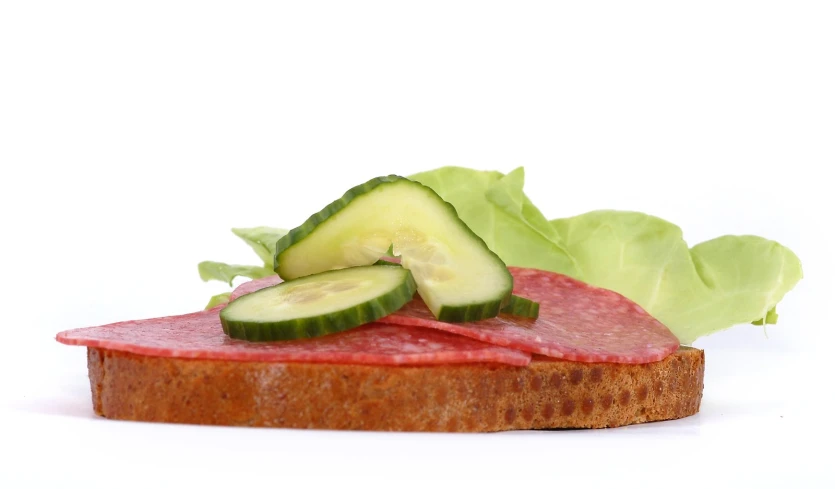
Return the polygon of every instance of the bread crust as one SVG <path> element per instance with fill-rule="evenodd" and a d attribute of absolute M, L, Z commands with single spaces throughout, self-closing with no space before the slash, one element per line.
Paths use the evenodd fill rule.
<path fill-rule="evenodd" d="M 603 428 L 687 417 L 699 412 L 704 384 L 704 351 L 684 346 L 661 361 L 645 364 L 580 363 L 537 357 L 526 367 L 482 363 L 476 364 L 396 367 L 361 365 L 297 363 L 240 362 L 154 357 L 98 348 L 88 348 L 88 368 L 95 413 L 110 419 L 190 424 L 344 430 L 462 432 L 490 432 L 512 430 L 566 428 Z"/>

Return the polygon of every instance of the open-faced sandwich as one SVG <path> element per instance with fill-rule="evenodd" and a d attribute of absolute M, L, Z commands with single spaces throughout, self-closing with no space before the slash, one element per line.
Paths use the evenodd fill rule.
<path fill-rule="evenodd" d="M 199 267 L 203 280 L 252 277 L 229 293 L 213 298 L 205 309 L 180 316 L 153 318 L 64 331 L 56 336 L 61 343 L 86 346 L 94 411 L 105 418 L 176 423 L 356 430 L 478 432 L 550 428 L 603 428 L 691 416 L 699 411 L 704 386 L 705 352 L 690 346 L 696 338 L 742 323 L 775 324 L 777 303 L 802 277 L 800 262 L 792 252 L 776 242 L 753 236 L 725 236 L 688 248 L 678 227 L 658 218 L 635 212 L 599 211 L 548 222 L 522 192 L 522 169 L 506 174 L 448 167 L 405 178 L 389 175 L 357 185 L 289 232 L 271 228 L 234 229 L 264 259 L 263 267 L 204 262 Z"/>

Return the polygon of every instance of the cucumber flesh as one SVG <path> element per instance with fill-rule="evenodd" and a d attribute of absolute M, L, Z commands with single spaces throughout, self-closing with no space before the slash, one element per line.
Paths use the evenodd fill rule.
<path fill-rule="evenodd" d="M 539 310 L 539 303 L 523 297 L 515 295 L 512 295 L 508 304 L 501 311 L 502 313 L 517 316 L 535 319 L 538 318 Z"/>
<path fill-rule="evenodd" d="M 326 271 L 373 264 L 392 247 L 393 254 L 400 257 L 402 266 L 411 271 L 417 284 L 417 291 L 437 319 L 450 322 L 475 321 L 497 316 L 510 299 L 513 279 L 506 266 L 460 218 L 454 208 L 431 189 L 417 182 L 399 176 L 387 176 L 373 179 L 353 188 L 278 241 L 274 264 L 275 271 L 286 281 Z"/>
<path fill-rule="evenodd" d="M 398 310 L 412 299 L 416 290 L 415 282 L 409 270 L 399 267 L 377 266 L 364 266 L 326 272 L 288 281 L 241 296 L 228 304 L 219 314 L 224 332 L 232 338 L 260 341 L 290 340 L 304 338 L 311 338 L 342 331 L 375 321 Z"/>
<path fill-rule="evenodd" d="M 499 311 L 502 313 L 522 317 L 535 319 L 538 318 L 539 312 L 539 303 L 523 297 L 512 294 L 507 304 Z M 374 263 L 374 265 L 381 266 L 399 266 L 401 264 L 384 259 L 380 259 Z"/>
<path fill-rule="evenodd" d="M 499 311 L 502 313 L 522 317 L 535 319 L 538 318 L 539 312 L 539 303 L 523 297 L 512 294 L 507 304 Z M 379 266 L 400 266 L 400 264 L 395 262 L 389 261 L 384 259 L 380 259 L 373 264 Z"/>

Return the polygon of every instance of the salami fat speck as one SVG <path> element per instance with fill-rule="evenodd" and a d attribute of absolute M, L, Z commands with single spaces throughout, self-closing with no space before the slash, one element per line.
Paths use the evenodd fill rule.
<path fill-rule="evenodd" d="M 263 343 L 232 339 L 223 333 L 218 313 L 225 306 L 219 306 L 210 310 L 177 316 L 123 322 L 100 326 L 70 330 L 58 334 L 57 339 L 60 343 L 116 350 L 152 356 L 242 361 L 335 363 L 381 365 L 410 365 L 491 362 L 522 366 L 530 362 L 531 354 L 436 330 L 372 323 L 344 332 L 311 339 Z"/>

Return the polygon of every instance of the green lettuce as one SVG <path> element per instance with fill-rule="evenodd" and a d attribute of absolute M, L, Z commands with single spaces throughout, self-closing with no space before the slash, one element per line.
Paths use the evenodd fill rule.
<path fill-rule="evenodd" d="M 751 322 L 754 325 L 777 324 L 778 315 L 776 311 L 776 306 L 768 311 L 765 317 Z"/>
<path fill-rule="evenodd" d="M 636 302 L 670 328 L 683 344 L 690 344 L 698 338 L 743 323 L 776 324 L 776 305 L 803 278 L 800 260 L 792 251 L 776 242 L 755 236 L 723 236 L 689 248 L 679 227 L 662 219 L 639 212 L 602 210 L 548 222 L 523 192 L 524 172 L 519 168 L 507 174 L 456 167 L 443 167 L 410 177 L 432 188 L 443 198 L 453 204 L 463 220 L 510 266 L 532 267 L 565 274 L 594 285 L 616 291 Z"/>
<path fill-rule="evenodd" d="M 576 273 L 575 261 L 562 244 L 558 235 L 548 221 L 522 191 L 524 180 L 524 168 L 519 168 L 505 175 L 496 171 L 479 171 L 458 167 L 444 167 L 439 169 L 414 175 L 408 177 L 431 188 L 445 200 L 453 205 L 461 218 L 505 263 L 517 266 L 561 271 L 572 275 Z"/>
<path fill-rule="evenodd" d="M 776 324 L 776 305 L 802 278 L 801 262 L 792 251 L 776 242 L 755 236 L 722 236 L 688 248 L 679 227 L 662 219 L 637 212 L 603 210 L 552 221 L 554 227 L 562 237 L 569 252 L 577 258 L 583 280 L 594 285 L 614 290 L 633 300 L 671 329 L 683 344 L 690 344 L 698 338 L 743 323 Z"/>
<path fill-rule="evenodd" d="M 246 277 L 256 279 L 265 277 L 274 273 L 272 269 L 262 266 L 234 265 L 218 262 L 208 261 L 204 261 L 198 264 L 198 271 L 202 280 L 206 282 L 213 280 L 225 282 L 231 287 L 235 278 L 240 277 Z"/>
<path fill-rule="evenodd" d="M 275 252 L 277 241 L 286 234 L 289 230 L 263 226 L 251 228 L 233 228 L 232 232 L 248 244 L 253 249 L 263 262 L 265 267 L 273 269 L 273 259 Z"/>
<path fill-rule="evenodd" d="M 198 264 L 198 272 L 201 279 L 205 282 L 215 280 L 227 283 L 231 288 L 236 277 L 247 277 L 253 279 L 258 279 L 275 274 L 273 267 L 273 256 L 275 252 L 276 242 L 287 233 L 287 230 L 264 226 L 250 228 L 233 228 L 232 232 L 250 246 L 262 261 L 264 265 L 238 265 L 212 261 L 203 261 Z M 204 309 L 209 309 L 218 305 L 228 302 L 230 293 L 226 292 L 213 296 Z"/>
<path fill-rule="evenodd" d="M 205 307 L 207 310 L 212 308 L 218 305 L 228 303 L 231 293 L 232 292 L 226 292 L 224 293 L 218 294 L 211 297 L 209 301 Z"/>

